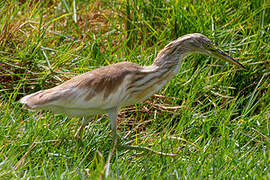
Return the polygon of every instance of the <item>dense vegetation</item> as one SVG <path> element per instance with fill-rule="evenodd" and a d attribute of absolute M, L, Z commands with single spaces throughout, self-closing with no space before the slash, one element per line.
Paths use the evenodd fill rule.
<path fill-rule="evenodd" d="M 109 122 L 106 115 L 97 116 L 87 128 L 81 141 L 76 141 L 73 136 L 80 123 L 80 118 L 68 118 L 64 115 L 47 112 L 27 112 L 17 101 L 24 95 L 55 86 L 75 75 L 103 66 L 128 60 L 145 66 L 151 64 L 158 51 L 169 42 L 187 33 L 199 32 L 208 36 L 217 46 L 248 67 L 249 71 L 245 72 L 223 61 L 201 55 L 194 55 L 186 58 L 177 76 L 160 92 L 142 104 L 123 108 L 118 118 L 119 124 L 118 133 L 122 136 L 122 140 L 131 144 L 149 147 L 159 151 L 179 153 L 176 158 L 145 154 L 141 152 L 120 150 L 112 156 L 109 174 L 109 178 L 166 178 L 170 179 L 183 178 L 192 179 L 196 178 L 219 179 L 225 178 L 266 179 L 270 177 L 270 120 L 270 44 L 270 6 L 269 1 L 260 0 L 256 1 L 222 0 L 199 1 L 177 0 L 140 0 L 114 1 L 104 0 L 98 1 L 52 0 L 46 1 L 13 0 L 0 2 L 0 119 L 0 178 L 10 179 L 29 178 L 87 178 L 92 179 L 105 177 L 105 169 L 112 147 Z"/>

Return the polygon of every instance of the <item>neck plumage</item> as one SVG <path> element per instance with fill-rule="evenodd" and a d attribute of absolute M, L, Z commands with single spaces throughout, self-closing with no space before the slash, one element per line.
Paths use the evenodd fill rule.
<path fill-rule="evenodd" d="M 182 47 L 181 46 L 181 41 L 173 41 L 163 48 L 158 54 L 153 63 L 153 66 L 156 66 L 159 71 L 161 70 L 165 70 L 173 72 L 174 72 L 175 75 L 178 72 L 179 68 L 181 65 L 182 59 L 186 57 L 186 56 L 190 54 L 188 50 Z"/>
<path fill-rule="evenodd" d="M 188 54 L 188 50 L 183 49 L 179 46 L 179 41 L 173 41 L 166 46 L 159 52 L 152 65 L 148 66 L 144 66 L 133 78 L 132 82 L 128 88 L 136 97 L 134 102 L 140 102 L 147 98 L 159 90 L 174 77 L 177 73 L 181 64 L 182 59 Z"/>

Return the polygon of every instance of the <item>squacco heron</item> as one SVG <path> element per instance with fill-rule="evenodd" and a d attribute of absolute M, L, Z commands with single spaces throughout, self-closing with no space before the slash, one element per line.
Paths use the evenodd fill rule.
<path fill-rule="evenodd" d="M 104 113 L 108 113 L 110 119 L 112 131 L 112 135 L 114 142 L 116 142 L 117 116 L 120 108 L 126 106 L 142 102 L 159 90 L 176 75 L 183 59 L 187 56 L 194 53 L 199 53 L 218 58 L 232 63 L 245 70 L 247 70 L 244 66 L 219 49 L 204 35 L 197 33 L 185 35 L 171 42 L 167 45 L 159 52 L 152 65 L 148 66 L 142 66 L 129 62 L 122 62 L 96 69 L 77 76 L 53 88 L 39 91 L 24 97 L 19 101 L 28 109 L 38 109 L 49 110 L 58 113 L 64 113 L 72 117 L 83 117 L 82 123 L 74 137 L 80 137 L 82 131 L 93 115 Z"/>

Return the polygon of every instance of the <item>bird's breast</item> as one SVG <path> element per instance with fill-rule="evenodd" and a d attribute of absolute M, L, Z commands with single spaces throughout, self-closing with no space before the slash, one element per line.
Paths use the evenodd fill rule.
<path fill-rule="evenodd" d="M 123 100 L 122 104 L 125 105 L 131 105 L 137 103 L 139 103 L 145 100 L 161 89 L 174 75 L 174 73 L 172 72 L 168 72 L 158 76 L 153 76 L 153 78 L 148 80 L 148 79 L 149 78 L 145 77 L 146 80 L 145 83 L 137 83 L 133 82 L 132 88 L 128 89 L 126 93 L 127 94 L 126 99 Z"/>

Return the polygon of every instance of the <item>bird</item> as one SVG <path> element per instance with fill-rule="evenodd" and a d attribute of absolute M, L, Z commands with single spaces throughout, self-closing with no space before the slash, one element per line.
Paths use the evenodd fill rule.
<path fill-rule="evenodd" d="M 218 58 L 234 64 L 240 68 L 247 71 L 247 68 L 224 52 L 216 47 L 205 35 L 198 33 L 193 33 L 184 35 L 175 40 L 170 42 L 159 52 L 154 60 L 152 65 L 147 66 L 143 66 L 130 62 L 122 62 L 98 68 L 74 77 L 57 86 L 46 90 L 42 90 L 26 96 L 19 100 L 24 105 L 25 109 L 40 110 L 48 110 L 57 113 L 63 113 L 71 117 L 82 117 L 82 123 L 75 135 L 76 138 L 80 138 L 83 130 L 94 115 L 107 113 L 110 120 L 113 139 L 115 143 L 117 139 L 117 116 L 121 108 L 127 106 L 142 102 L 158 91 L 174 77 L 178 72 L 184 58 L 192 54 L 197 53 L 206 55 Z"/>

